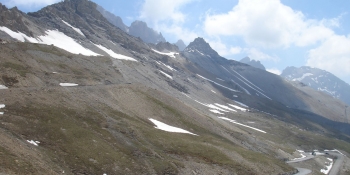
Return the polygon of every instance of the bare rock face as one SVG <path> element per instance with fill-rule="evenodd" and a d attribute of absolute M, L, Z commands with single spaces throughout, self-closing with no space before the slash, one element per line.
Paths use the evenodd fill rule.
<path fill-rule="evenodd" d="M 28 23 L 26 23 L 27 19 L 25 18 L 29 18 L 26 14 L 18 10 L 17 7 L 15 7 L 11 9 L 9 9 L 5 6 L 0 3 L 0 26 L 5 26 L 10 29 L 14 31 L 20 31 L 30 36 L 34 35 L 30 32 L 30 31 L 27 26 Z"/>
<path fill-rule="evenodd" d="M 175 52 L 179 52 L 179 50 L 178 46 L 177 46 L 174 44 L 168 43 L 170 42 L 161 42 L 159 43 L 155 46 L 158 51 L 166 51 Z"/>

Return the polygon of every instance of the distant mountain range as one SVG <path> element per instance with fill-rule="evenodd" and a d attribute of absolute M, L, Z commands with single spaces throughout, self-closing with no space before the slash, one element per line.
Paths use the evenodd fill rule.
<path fill-rule="evenodd" d="M 263 64 L 260 63 L 262 62 L 254 60 L 249 58 L 250 57 L 246 57 L 242 59 L 241 58 L 240 62 L 250 65 L 250 66 L 264 70 L 266 70 Z"/>
<path fill-rule="evenodd" d="M 144 42 L 156 44 L 160 42 L 166 42 L 165 38 L 162 35 L 162 34 L 156 31 L 149 27 L 148 27 L 146 23 L 142 21 L 138 21 L 138 20 L 133 22 L 130 27 L 129 27 L 125 25 L 120 17 L 113 14 L 107 11 L 100 6 L 97 6 L 97 10 L 112 24 L 121 29 L 125 32 L 130 34 L 131 35 L 136 37 L 140 37 Z"/>
<path fill-rule="evenodd" d="M 340 79 L 331 73 L 317 68 L 313 68 L 304 66 L 299 68 L 293 67 L 288 67 L 282 72 L 281 76 L 285 78 L 290 81 L 297 81 L 301 82 L 310 87 L 316 90 L 321 91 L 341 100 L 349 105 L 350 105 L 350 85 Z"/>

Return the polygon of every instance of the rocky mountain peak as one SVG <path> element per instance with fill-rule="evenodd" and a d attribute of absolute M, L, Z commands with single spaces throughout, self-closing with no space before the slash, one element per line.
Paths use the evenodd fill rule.
<path fill-rule="evenodd" d="M 196 51 L 202 53 L 200 54 L 208 55 L 212 57 L 214 57 L 219 56 L 217 52 L 211 48 L 211 47 L 203 38 L 199 37 L 192 42 L 188 45 L 184 51 L 187 52 L 194 52 Z"/>
<path fill-rule="evenodd" d="M 166 41 L 162 35 L 162 34 L 157 32 L 151 28 L 149 28 L 145 22 L 137 20 L 132 23 L 129 29 L 129 34 L 130 34 L 136 37 L 140 37 L 143 41 L 147 43 L 151 43 L 156 44 L 160 42 L 166 42 Z"/>
<path fill-rule="evenodd" d="M 266 70 L 263 64 L 259 61 L 254 60 L 248 57 L 246 57 L 242 59 L 241 58 L 240 62 L 250 65 L 250 66 L 264 70 Z"/>
<path fill-rule="evenodd" d="M 179 40 L 174 44 L 180 49 L 178 50 L 183 51 L 186 47 L 185 42 L 184 44 L 183 40 L 179 39 L 181 40 Z"/>
<path fill-rule="evenodd" d="M 21 31 L 26 34 L 30 36 L 32 36 L 32 34 L 29 30 L 24 21 L 26 21 L 22 18 L 27 15 L 26 14 L 18 10 L 17 7 L 12 7 L 14 8 L 9 9 L 5 6 L 0 3 L 0 15 L 1 19 L 0 22 L 0 26 L 6 26 L 10 29 L 14 31 Z M 1 36 L 1 37 L 5 38 L 7 37 L 6 36 Z M 7 38 L 7 39 L 11 39 L 9 38 Z"/>

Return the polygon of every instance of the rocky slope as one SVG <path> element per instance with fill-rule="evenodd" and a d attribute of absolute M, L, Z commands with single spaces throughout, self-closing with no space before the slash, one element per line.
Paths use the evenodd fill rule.
<path fill-rule="evenodd" d="M 334 97 L 341 100 L 349 105 L 350 103 L 350 85 L 346 83 L 337 77 L 330 73 L 326 71 L 320 69 L 308 67 L 302 67 L 298 68 L 294 67 L 288 67 L 282 72 L 281 76 L 285 78 L 290 81 L 297 81 L 301 82 L 310 87 L 316 90 L 321 91 Z"/>
<path fill-rule="evenodd" d="M 347 154 L 350 147 L 349 139 L 350 129 L 349 125 L 335 117 L 326 116 L 327 109 L 321 114 L 313 113 L 315 102 L 314 97 L 290 84 L 277 76 L 241 63 L 228 60 L 220 56 L 201 38 L 196 39 L 180 54 L 173 45 L 166 43 L 151 46 L 115 27 L 98 11 L 95 3 L 85 0 L 72 0 L 61 2 L 45 8 L 35 13 L 25 14 L 15 9 L 1 11 L 0 37 L 10 43 L 1 44 L 0 51 L 0 112 L 2 112 L 0 120 L 0 174 L 176 174 L 292 174 L 296 170 L 284 161 L 299 156 L 294 154 L 296 149 L 312 150 L 337 148 Z M 345 164 L 340 173 L 346 174 L 349 170 Z"/>

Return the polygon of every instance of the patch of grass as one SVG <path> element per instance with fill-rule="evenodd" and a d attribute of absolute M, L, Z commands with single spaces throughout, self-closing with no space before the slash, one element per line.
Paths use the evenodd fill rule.
<path fill-rule="evenodd" d="M 6 62 L 4 63 L 0 66 L 7 68 L 9 68 L 16 71 L 20 76 L 25 77 L 28 72 L 30 72 L 27 70 L 29 69 L 19 64 L 14 63 L 10 62 Z"/>
<path fill-rule="evenodd" d="M 88 111 L 84 114 L 65 108 L 56 108 L 43 105 L 38 106 L 20 107 L 7 105 L 8 111 L 15 111 L 14 115 L 25 116 L 25 120 L 12 121 L 18 128 L 18 133 L 28 139 L 40 140 L 41 144 L 39 145 L 47 150 L 46 154 L 50 156 L 52 160 L 56 160 L 56 163 L 62 166 L 67 166 L 71 169 L 73 173 L 84 173 L 88 172 L 94 174 L 102 174 L 106 172 L 113 172 L 116 165 L 123 168 L 117 172 L 127 174 L 126 168 L 137 172 L 141 172 L 138 161 L 131 156 L 133 152 L 132 147 L 128 147 L 117 142 L 109 132 L 101 127 L 102 120 L 101 116 L 92 111 Z"/>

